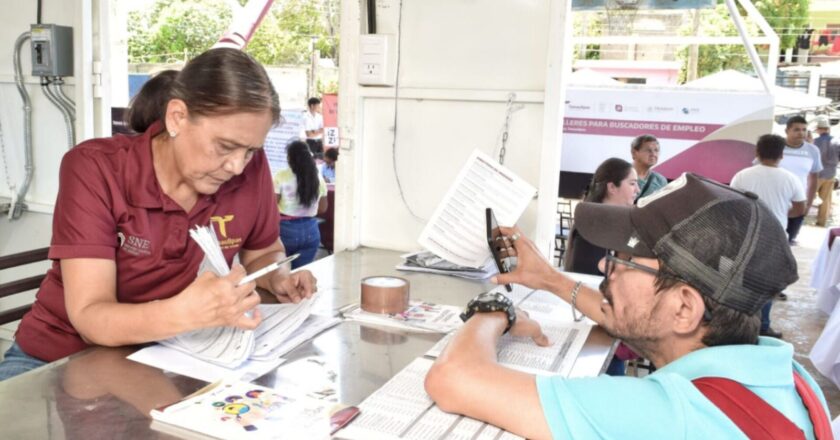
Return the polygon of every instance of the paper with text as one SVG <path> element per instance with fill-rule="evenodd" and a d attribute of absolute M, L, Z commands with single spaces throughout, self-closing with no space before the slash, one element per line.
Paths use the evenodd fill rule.
<path fill-rule="evenodd" d="M 550 374 L 568 377 L 593 325 L 589 320 L 574 322 L 571 316 L 571 310 L 568 304 L 557 296 L 545 291 L 534 290 L 524 297 L 518 295 L 512 299 L 518 308 L 527 311 L 530 317 L 540 323 L 543 331 L 551 342 L 551 346 L 543 347 L 537 346 L 530 338 L 516 337 L 506 334 L 501 338 L 497 354 L 499 363 L 517 370 L 535 374 Z M 454 335 L 454 333 L 443 338 L 425 354 L 432 357 L 438 357 Z"/>
<path fill-rule="evenodd" d="M 418 357 L 360 404 L 361 413 L 358 418 L 347 427 L 337 433 L 336 437 L 350 440 L 387 439 L 431 440 L 448 439 L 519 439 L 522 438 L 502 431 L 498 428 L 479 421 L 455 414 L 446 413 L 438 409 L 424 389 L 424 380 L 434 361 Z"/>
<path fill-rule="evenodd" d="M 357 304 L 348 307 L 342 310 L 342 316 L 347 320 L 417 332 L 442 333 L 448 333 L 458 328 L 463 324 L 460 318 L 460 314 L 463 309 L 456 306 L 435 304 L 421 301 L 411 301 L 409 308 L 398 314 L 382 314 L 366 312 Z"/>
<path fill-rule="evenodd" d="M 284 439 L 293 438 L 324 439 L 329 438 L 330 426 L 330 412 L 336 404 L 329 402 L 290 394 L 283 390 L 273 389 L 241 381 L 227 380 L 209 386 L 193 395 L 171 405 L 153 410 L 150 414 L 154 420 L 189 431 L 223 439 Z"/>
<path fill-rule="evenodd" d="M 483 267 L 485 263 L 491 256 L 486 237 L 486 208 L 492 208 L 499 223 L 504 226 L 512 226 L 519 218 L 535 194 L 536 189 L 518 176 L 485 154 L 476 150 L 469 159 L 444 197 L 422 232 L 418 241 L 424 248 L 445 259 L 458 265 L 475 268 Z"/>

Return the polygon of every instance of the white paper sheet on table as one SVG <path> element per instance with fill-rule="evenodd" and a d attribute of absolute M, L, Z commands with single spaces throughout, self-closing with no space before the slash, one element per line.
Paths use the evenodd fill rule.
<path fill-rule="evenodd" d="M 359 405 L 361 411 L 359 416 L 345 428 L 337 433 L 336 437 L 350 440 L 389 439 L 399 439 L 419 440 L 449 438 L 493 440 L 498 439 L 520 439 L 521 437 L 505 432 L 494 426 L 464 416 L 446 413 L 438 409 L 425 391 L 424 386 L 425 377 L 433 362 L 429 359 L 417 358 Z"/>
<path fill-rule="evenodd" d="M 481 268 L 491 256 L 486 237 L 486 208 L 491 207 L 500 225 L 513 225 L 519 218 L 536 192 L 535 188 L 487 155 L 475 150 L 446 194 L 422 232 L 418 241 L 423 247 L 444 259 L 462 266 L 477 268 Z"/>
<path fill-rule="evenodd" d="M 152 345 L 129 355 L 128 359 L 181 375 L 190 377 L 208 382 L 213 382 L 224 379 L 232 379 L 246 381 L 251 381 L 267 373 L 283 363 L 286 359 L 280 358 L 264 361 L 250 360 L 246 361 L 236 368 L 232 369 L 206 362 L 181 351 L 160 345 Z"/>
<path fill-rule="evenodd" d="M 448 333 L 458 328 L 463 324 L 460 318 L 460 314 L 463 309 L 457 306 L 436 304 L 419 301 L 411 301 L 408 309 L 401 314 L 392 315 L 372 313 L 363 311 L 358 303 L 344 308 L 341 315 L 347 320 L 416 332 L 431 333 Z"/>
<path fill-rule="evenodd" d="M 312 338 L 323 331 L 342 322 L 338 318 L 315 315 L 309 315 L 301 325 L 272 349 L 253 354 L 243 363 L 234 368 L 227 367 L 202 360 L 183 351 L 159 344 L 142 349 L 132 354 L 128 358 L 160 369 L 209 382 L 230 378 L 247 381 L 255 379 L 265 374 L 284 362 L 283 356 L 302 343 Z"/>
<path fill-rule="evenodd" d="M 565 377 L 569 375 L 593 325 L 589 320 L 574 322 L 571 318 L 571 310 L 567 303 L 549 292 L 541 291 L 532 291 L 526 298 L 516 303 L 519 308 L 528 312 L 529 316 L 541 324 L 542 329 L 552 344 L 546 347 L 537 346 L 530 338 L 505 335 L 501 338 L 498 349 L 498 363 L 514 369 L 534 374 L 551 374 Z M 437 358 L 455 334 L 450 334 L 436 343 L 425 355 Z"/>
<path fill-rule="evenodd" d="M 316 297 L 312 297 L 295 304 L 261 304 L 259 308 L 262 318 L 258 328 L 253 332 L 231 327 L 218 327 L 191 331 L 159 342 L 163 345 L 189 354 L 203 361 L 234 369 L 253 355 L 263 358 L 286 340 L 308 317 Z"/>

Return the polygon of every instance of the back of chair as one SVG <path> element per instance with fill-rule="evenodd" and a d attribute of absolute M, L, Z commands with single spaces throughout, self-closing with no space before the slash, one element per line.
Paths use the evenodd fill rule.
<path fill-rule="evenodd" d="M 0 257 L 0 270 L 8 269 L 42 261 L 47 260 L 49 247 L 43 248 Z M 38 288 L 46 275 L 42 274 L 0 284 L 0 298 L 22 293 Z M 32 304 L 27 304 L 0 313 L 0 325 L 15 321 L 21 319 L 31 308 Z"/>

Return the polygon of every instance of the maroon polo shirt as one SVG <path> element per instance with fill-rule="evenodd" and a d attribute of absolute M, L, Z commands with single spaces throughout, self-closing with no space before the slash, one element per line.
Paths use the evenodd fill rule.
<path fill-rule="evenodd" d="M 152 159 L 151 137 L 161 131 L 161 124 L 155 124 L 141 135 L 88 140 L 66 153 L 61 163 L 59 190 L 54 213 L 53 232 L 49 256 L 54 262 L 38 292 L 32 310 L 24 316 L 16 334 L 16 341 L 27 354 L 46 361 L 53 361 L 88 347 L 71 324 L 67 314 L 59 260 L 73 258 L 95 258 L 115 260 L 117 273 L 117 300 L 122 303 L 141 303 L 175 296 L 195 280 L 204 253 L 189 236 L 189 227 L 212 223 L 229 264 L 241 249 L 263 249 L 275 243 L 279 236 L 279 216 L 265 152 L 258 152 L 240 175 L 223 184 L 214 195 L 202 195 L 189 214 L 162 192 L 155 176 Z"/>

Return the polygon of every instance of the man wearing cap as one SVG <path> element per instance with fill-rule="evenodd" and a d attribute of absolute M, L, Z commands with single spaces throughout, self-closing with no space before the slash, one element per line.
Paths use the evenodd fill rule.
<path fill-rule="evenodd" d="M 576 224 L 584 238 L 609 251 L 600 264 L 606 278 L 598 291 L 588 289 L 556 271 L 526 237 L 513 241 L 519 264 L 513 272 L 496 276 L 496 283 L 517 283 L 556 294 L 654 363 L 659 370 L 643 378 L 602 376 L 576 379 L 530 375 L 498 365 L 495 348 L 503 332 L 530 337 L 538 344 L 548 343 L 538 324 L 520 311 L 510 314 L 502 299 L 489 309 L 472 301 L 464 315 L 469 317 L 426 377 L 426 390 L 442 410 L 483 420 L 527 438 L 745 438 L 763 429 L 766 438 L 816 438 L 815 429 L 830 431 L 825 400 L 813 379 L 793 359 L 793 346 L 777 339 L 760 337 L 758 312 L 764 303 L 797 279 L 796 263 L 786 242 L 785 232 L 770 211 L 753 196 L 688 173 L 632 207 L 582 203 L 576 208 Z M 723 399 L 757 414 L 749 420 L 718 405 Z M 710 382 L 728 384 L 716 388 L 725 391 L 717 395 L 706 386 Z M 507 236 L 520 237 L 518 229 L 502 229 Z"/>
<path fill-rule="evenodd" d="M 830 218 L 833 192 L 835 188 L 835 180 L 838 161 L 840 158 L 840 142 L 830 135 L 830 122 L 828 117 L 824 115 L 819 115 L 816 121 L 816 131 L 818 135 L 814 142 L 820 152 L 823 169 L 818 175 L 817 188 L 817 192 L 822 202 L 818 210 L 817 220 L 816 224 L 819 226 L 826 226 L 828 218 Z"/>

